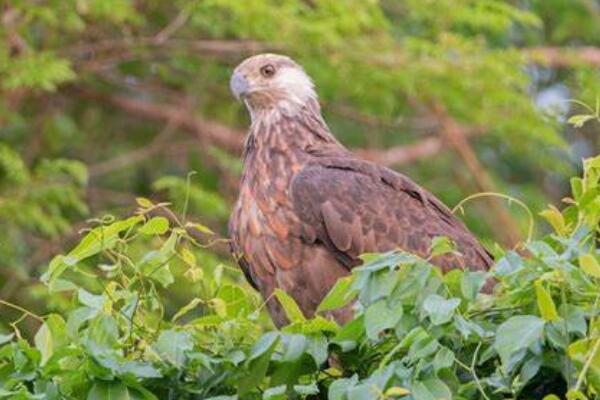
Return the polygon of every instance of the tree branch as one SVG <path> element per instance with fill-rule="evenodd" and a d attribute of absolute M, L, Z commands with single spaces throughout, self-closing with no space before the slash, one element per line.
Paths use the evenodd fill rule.
<path fill-rule="evenodd" d="M 529 57 L 533 61 L 546 66 L 556 68 L 570 68 L 582 64 L 600 68 L 600 48 L 596 47 L 575 47 L 571 48 L 551 47 L 536 47 L 532 48 L 526 48 L 522 49 L 523 53 Z"/>
<path fill-rule="evenodd" d="M 388 166 L 396 166 L 409 164 L 419 160 L 429 158 L 440 152 L 444 147 L 443 140 L 437 137 L 430 137 L 416 143 L 402 146 L 397 146 L 382 150 L 358 150 L 357 154 L 366 159 Z"/>
<path fill-rule="evenodd" d="M 159 34 L 153 37 L 144 37 L 108 39 L 95 42 L 86 42 L 61 49 L 60 53 L 65 55 L 82 57 L 104 52 L 121 51 L 137 47 L 146 47 L 150 48 L 155 47 L 171 49 L 184 49 L 188 51 L 192 50 L 198 52 L 215 55 L 234 55 L 238 58 L 241 54 L 248 53 L 256 53 L 269 50 L 273 50 L 275 46 L 255 41 L 241 40 L 220 40 L 216 39 L 194 40 L 171 38 L 165 35 Z"/>
<path fill-rule="evenodd" d="M 479 160 L 475 152 L 469 143 L 464 133 L 464 128 L 459 125 L 447 112 L 441 104 L 435 103 L 431 108 L 434 115 L 440 122 L 442 127 L 442 133 L 450 146 L 452 147 L 463 161 L 470 173 L 473 177 L 479 191 L 484 192 L 496 192 L 495 187 L 491 178 Z M 502 234 L 503 240 L 508 244 L 514 247 L 521 241 L 521 237 L 518 226 L 508 211 L 495 199 L 490 198 L 488 201 L 494 213 L 494 216 L 498 219 L 497 224 L 491 224 L 491 228 Z"/>
<path fill-rule="evenodd" d="M 190 112 L 181 107 L 170 105 L 159 105 L 123 96 L 104 94 L 81 89 L 76 89 L 75 93 L 79 96 L 90 100 L 99 101 L 119 108 L 132 114 L 153 120 L 164 121 L 170 121 L 174 124 L 192 133 L 205 145 L 214 145 L 234 154 L 240 154 L 243 148 L 244 132 L 218 122 L 207 120 L 201 117 L 191 115 Z M 443 149 L 443 140 L 439 138 L 428 138 L 410 145 L 394 147 L 382 150 L 357 150 L 357 154 L 367 159 L 389 166 L 403 165 L 433 156 Z M 107 168 L 113 170 L 113 162 L 102 166 L 95 166 L 100 171 Z M 135 157 L 146 157 L 147 150 L 141 152 Z"/>
<path fill-rule="evenodd" d="M 191 113 L 183 108 L 164 104 L 159 105 L 118 95 L 110 95 L 92 91 L 85 89 L 74 89 L 73 93 L 80 97 L 90 100 L 96 101 L 111 105 L 132 114 L 152 120 L 161 121 L 172 121 L 172 123 L 194 134 L 204 145 L 215 145 L 231 153 L 240 154 L 243 147 L 244 133 L 241 131 L 221 123 L 205 119 L 198 116 L 191 115 Z"/>

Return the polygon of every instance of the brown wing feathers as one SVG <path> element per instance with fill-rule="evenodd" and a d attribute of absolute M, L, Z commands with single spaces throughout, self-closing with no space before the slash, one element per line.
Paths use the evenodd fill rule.
<path fill-rule="evenodd" d="M 488 266 L 492 260 L 457 218 L 436 198 L 402 175 L 362 160 L 330 159 L 316 159 L 304 167 L 292 181 L 291 194 L 296 211 L 301 221 L 308 225 L 304 230 L 313 231 L 306 239 L 314 242 L 316 238 L 338 254 L 338 258 L 349 267 L 357 264 L 359 255 L 365 252 L 386 251 L 397 248 L 427 256 L 431 240 L 435 236 L 447 236 L 455 242 L 463 253 L 463 260 L 447 258 L 439 260 L 445 269 L 456 267 L 477 267 L 483 263 Z"/>

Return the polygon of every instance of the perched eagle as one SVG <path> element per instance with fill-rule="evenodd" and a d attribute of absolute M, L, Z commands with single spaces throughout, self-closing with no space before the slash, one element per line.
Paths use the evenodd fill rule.
<path fill-rule="evenodd" d="M 238 199 L 229 222 L 232 252 L 248 280 L 267 300 L 268 309 L 278 328 L 288 323 L 280 304 L 272 295 L 275 288 L 280 288 L 292 296 L 307 317 L 312 316 L 318 305 L 338 278 L 348 275 L 351 269 L 360 264 L 359 255 L 366 252 L 379 252 L 401 249 L 424 257 L 428 256 L 432 237 L 445 236 L 453 240 L 462 256 L 446 254 L 433 260 L 445 271 L 455 268 L 486 270 L 492 265 L 492 258 L 468 230 L 441 201 L 407 177 L 390 169 L 356 157 L 337 141 L 322 118 L 313 83 L 301 67 L 288 57 L 274 54 L 262 54 L 247 59 L 236 68 L 230 81 L 232 93 L 247 106 L 252 120 L 243 155 L 244 164 Z M 333 317 L 343 323 L 351 317 L 351 309 L 334 311 Z"/>

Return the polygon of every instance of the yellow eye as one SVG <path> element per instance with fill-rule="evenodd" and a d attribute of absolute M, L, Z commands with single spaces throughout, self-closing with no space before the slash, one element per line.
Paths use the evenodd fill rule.
<path fill-rule="evenodd" d="M 276 71 L 274 66 L 270 64 L 268 64 L 260 68 L 260 71 L 261 75 L 268 78 L 273 76 L 274 75 Z"/>

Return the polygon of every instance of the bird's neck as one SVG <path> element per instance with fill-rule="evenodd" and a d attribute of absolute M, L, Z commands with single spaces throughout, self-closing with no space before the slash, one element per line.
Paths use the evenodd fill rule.
<path fill-rule="evenodd" d="M 339 148 L 342 152 L 344 148 L 334 137 L 321 115 L 317 100 L 310 100 L 304 105 L 292 110 L 284 107 L 265 110 L 254 111 L 252 115 L 252 125 L 245 146 L 245 163 L 256 157 L 270 157 L 275 153 L 288 158 L 291 163 L 301 163 L 309 157 L 311 152 L 318 151 L 320 147 Z"/>

